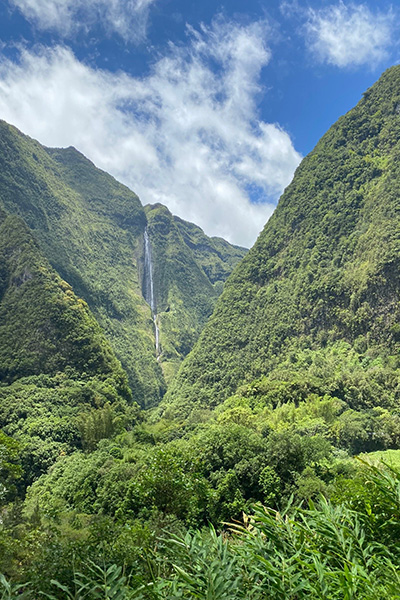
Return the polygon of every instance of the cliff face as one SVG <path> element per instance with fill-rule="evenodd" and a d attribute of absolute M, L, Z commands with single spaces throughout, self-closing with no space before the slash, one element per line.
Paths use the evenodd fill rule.
<path fill-rule="evenodd" d="M 234 267 L 246 253 L 246 249 L 234 246 L 219 238 L 210 238 L 197 226 L 172 215 L 165 206 L 158 204 L 145 207 L 148 224 L 147 231 L 151 246 L 154 299 L 157 314 L 156 324 L 159 329 L 159 342 L 158 359 L 167 381 L 171 381 L 182 361 L 192 348 L 212 311 L 226 279 Z"/>

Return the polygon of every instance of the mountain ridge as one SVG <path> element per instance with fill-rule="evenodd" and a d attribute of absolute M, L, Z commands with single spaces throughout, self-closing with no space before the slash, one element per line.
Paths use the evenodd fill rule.
<path fill-rule="evenodd" d="M 367 91 L 358 105 L 334 124 L 299 166 L 292 181 L 280 199 L 278 206 L 253 247 L 228 279 L 213 314 L 168 392 L 165 401 L 165 409 L 182 415 L 196 407 L 214 406 L 233 393 L 238 386 L 266 374 L 276 363 L 302 347 L 318 347 L 340 340 L 348 341 L 362 352 L 379 352 L 381 346 L 394 351 L 398 347 L 399 289 L 398 269 L 400 253 L 399 236 L 398 164 L 400 129 L 399 115 L 400 97 L 400 67 L 396 66 L 384 73 L 378 82 Z"/>

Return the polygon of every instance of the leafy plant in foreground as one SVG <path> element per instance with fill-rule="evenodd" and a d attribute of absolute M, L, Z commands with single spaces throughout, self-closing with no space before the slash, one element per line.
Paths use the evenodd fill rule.
<path fill-rule="evenodd" d="M 31 591 L 29 588 L 29 584 L 15 584 L 5 578 L 7 577 L 0 573 L 0 600 L 13 600 L 17 599 L 23 600 L 31 595 Z"/>
<path fill-rule="evenodd" d="M 65 600 L 125 600 L 131 596 L 127 583 L 127 578 L 122 571 L 122 567 L 114 564 L 107 566 L 104 562 L 101 566 L 92 561 L 88 561 L 87 565 L 89 574 L 83 574 L 79 572 L 74 572 L 73 587 L 62 584 L 56 580 L 51 581 L 54 587 L 63 592 Z M 59 596 L 48 594 L 45 595 L 52 600 L 57 600 Z"/>

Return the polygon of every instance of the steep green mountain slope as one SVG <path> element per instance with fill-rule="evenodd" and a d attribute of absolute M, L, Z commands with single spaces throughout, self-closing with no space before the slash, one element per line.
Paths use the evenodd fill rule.
<path fill-rule="evenodd" d="M 159 361 L 168 383 L 180 365 L 182 360 L 192 348 L 213 308 L 222 289 L 223 283 L 234 267 L 245 254 L 247 250 L 230 244 L 219 238 L 210 238 L 197 226 L 172 215 L 166 207 L 160 204 L 145 207 L 148 223 L 148 233 L 151 246 L 153 272 L 154 296 L 157 317 L 156 321 L 160 331 Z M 142 260 L 142 273 L 145 267 Z"/>
<path fill-rule="evenodd" d="M 332 127 L 300 165 L 292 182 L 283 195 L 275 212 L 253 247 L 228 280 L 223 293 L 195 348 L 184 363 L 166 398 L 171 405 L 170 414 L 185 414 L 194 408 L 214 406 L 232 394 L 241 383 L 249 382 L 270 372 L 272 368 L 301 349 L 328 347 L 340 340 L 347 342 L 361 355 L 382 356 L 397 352 L 400 339 L 400 269 L 400 66 L 388 70 L 374 86 L 366 92 L 359 104 Z"/>
<path fill-rule="evenodd" d="M 197 263 L 202 269 L 209 280 L 218 291 L 222 291 L 223 284 L 231 273 L 236 264 L 242 259 L 247 252 L 245 248 L 233 245 L 222 238 L 216 237 L 211 238 L 205 235 L 201 228 L 191 223 L 174 216 L 174 222 L 180 232 L 187 247 L 191 249 Z"/>
<path fill-rule="evenodd" d="M 128 408 L 127 401 L 131 400 L 126 375 L 94 317 L 90 313 L 87 304 L 73 293 L 71 286 L 61 279 L 43 256 L 29 229 L 19 217 L 0 213 L 0 429 L 23 443 L 24 464 L 27 474 L 27 483 L 45 471 L 62 454 L 68 453 L 112 433 L 116 406 L 121 416 L 127 415 Z M 95 417 L 98 423 L 89 423 Z"/>
<path fill-rule="evenodd" d="M 78 375 L 100 375 L 105 378 L 117 370 L 122 376 L 122 370 L 100 328 L 89 312 L 86 303 L 75 296 L 70 286 L 53 271 L 43 257 L 29 230 L 19 217 L 0 213 L 0 377 L 2 383 L 11 383 L 20 377 L 43 374 L 54 375 L 68 366 Z"/>
<path fill-rule="evenodd" d="M 70 284 L 76 294 L 87 302 L 127 372 L 135 399 L 142 404 L 157 402 L 166 388 L 155 357 L 152 324 L 148 307 L 142 298 L 135 258 L 140 251 L 146 219 L 143 209 L 137 196 L 110 176 L 100 170 L 73 148 L 62 150 L 46 149 L 8 124 L 0 122 L 0 205 L 6 212 L 19 215 L 33 232 L 43 252 L 60 276 Z"/>

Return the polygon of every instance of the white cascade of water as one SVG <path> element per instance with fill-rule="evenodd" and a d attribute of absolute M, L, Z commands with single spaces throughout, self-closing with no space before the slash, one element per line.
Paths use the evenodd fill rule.
<path fill-rule="evenodd" d="M 144 287 L 143 294 L 146 301 L 150 306 L 153 318 L 155 330 L 155 337 L 156 355 L 159 356 L 159 329 L 157 323 L 157 315 L 155 298 L 154 293 L 153 268 L 151 245 L 147 229 L 145 227 L 144 236 Z"/>

